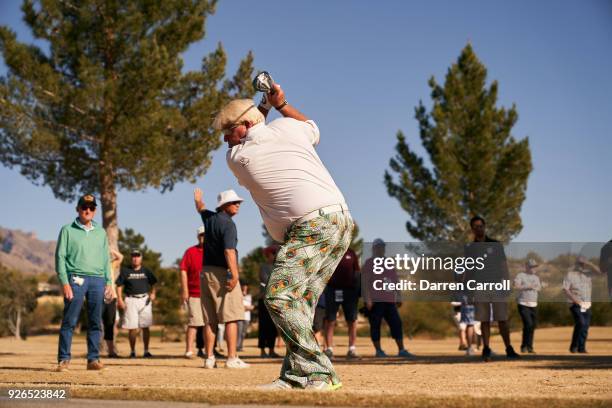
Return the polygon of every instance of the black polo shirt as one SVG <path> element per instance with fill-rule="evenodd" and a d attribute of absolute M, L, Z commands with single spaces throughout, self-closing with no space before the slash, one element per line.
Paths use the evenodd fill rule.
<path fill-rule="evenodd" d="M 228 214 L 223 211 L 215 212 L 208 210 L 203 210 L 200 213 L 205 229 L 204 250 L 204 265 L 210 265 L 228 268 L 224 252 L 225 249 L 237 249 L 237 232 L 236 225 Z"/>
<path fill-rule="evenodd" d="M 121 268 L 120 274 L 116 281 L 116 286 L 124 286 L 124 293 L 128 296 L 147 294 L 155 283 L 157 283 L 157 279 L 149 269 L 142 267 L 138 270 L 134 270 L 132 266 Z"/>
<path fill-rule="evenodd" d="M 466 271 L 466 281 L 472 279 L 479 283 L 488 283 L 486 282 L 500 283 L 504 280 L 509 279 L 509 273 L 504 248 L 502 243 L 487 236 L 483 242 L 474 241 L 466 246 L 465 256 L 470 257 L 475 259 L 479 257 L 483 258 L 484 269 L 479 270 L 475 267 Z M 470 291 L 474 301 L 479 302 L 501 302 L 508 301 L 510 291 L 500 290 L 480 290 L 476 291 Z"/>
<path fill-rule="evenodd" d="M 481 282 L 497 282 L 509 278 L 506 256 L 502 243 L 485 235 L 485 238 L 483 242 L 474 241 L 466 246 L 465 256 L 473 258 L 483 257 L 484 269 L 479 271 L 474 268 L 469 271 L 471 272 L 468 276 Z"/>

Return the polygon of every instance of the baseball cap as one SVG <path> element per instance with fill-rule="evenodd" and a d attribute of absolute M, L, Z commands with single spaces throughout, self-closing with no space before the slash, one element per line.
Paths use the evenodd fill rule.
<path fill-rule="evenodd" d="M 197 234 L 200 235 L 205 233 L 205 227 L 203 226 L 199 226 L 197 230 Z"/>
<path fill-rule="evenodd" d="M 80 207 L 84 205 L 91 205 L 95 207 L 97 206 L 97 203 L 95 198 L 96 197 L 91 194 L 86 194 L 79 198 L 78 202 L 78 206 Z"/>
<path fill-rule="evenodd" d="M 378 238 L 374 240 L 372 244 L 373 247 L 381 246 L 385 246 L 386 245 L 384 241 L 382 239 Z"/>
<path fill-rule="evenodd" d="M 133 248 L 131 251 L 131 255 L 134 256 L 142 256 L 142 255 L 141 251 L 137 248 Z"/>

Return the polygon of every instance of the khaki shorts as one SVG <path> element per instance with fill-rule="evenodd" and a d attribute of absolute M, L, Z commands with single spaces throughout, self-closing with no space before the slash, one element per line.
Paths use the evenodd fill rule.
<path fill-rule="evenodd" d="M 127 296 L 125 299 L 126 308 L 124 314 L 122 328 L 132 330 L 142 328 L 147 328 L 151 326 L 153 322 L 152 305 L 150 301 L 147 303 L 149 296 L 141 297 L 135 297 Z"/>
<path fill-rule="evenodd" d="M 208 266 L 204 265 L 201 275 L 201 298 L 204 324 L 215 325 L 221 323 L 226 323 L 245 319 L 245 311 L 243 303 L 243 297 L 240 285 L 238 283 L 231 292 L 228 292 L 225 286 L 227 281 L 227 276 L 228 272 L 226 268 L 214 266 Z"/>
<path fill-rule="evenodd" d="M 505 302 L 475 302 L 475 320 L 480 322 L 499 321 L 504 321 L 508 320 L 508 304 Z"/>
<path fill-rule="evenodd" d="M 188 309 L 188 326 L 193 327 L 197 327 L 204 326 L 201 298 L 199 297 L 189 297 L 187 305 Z"/>

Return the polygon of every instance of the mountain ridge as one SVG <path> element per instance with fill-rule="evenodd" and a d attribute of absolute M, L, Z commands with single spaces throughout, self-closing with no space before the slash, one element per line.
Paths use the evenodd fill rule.
<path fill-rule="evenodd" d="M 54 256 L 56 245 L 56 241 L 45 241 L 38 239 L 35 232 L 27 232 L 17 229 L 9 229 L 0 226 L 0 264 L 4 265 L 5 267 L 19 271 L 26 275 L 51 274 L 55 274 Z"/>

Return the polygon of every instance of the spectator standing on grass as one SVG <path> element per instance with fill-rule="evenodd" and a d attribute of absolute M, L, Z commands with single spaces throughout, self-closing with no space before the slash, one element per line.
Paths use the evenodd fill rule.
<path fill-rule="evenodd" d="M 110 251 L 111 259 L 111 266 L 112 284 L 113 298 L 104 298 L 102 313 L 102 317 L 104 332 L 104 340 L 105 340 L 109 358 L 118 358 L 115 342 L 115 337 L 117 330 L 117 317 L 118 313 L 117 306 L 117 296 L 115 280 L 116 280 L 119 274 L 124 257 L 119 251 L 111 249 Z"/>
<path fill-rule="evenodd" d="M 272 245 L 263 249 L 263 254 L 265 262 L 260 265 L 260 295 L 257 308 L 258 312 L 259 325 L 258 332 L 258 345 L 261 357 L 273 357 L 271 358 L 281 357 L 275 351 L 275 343 L 278 335 L 276 327 L 264 303 L 265 289 L 272 271 L 275 257 L 278 250 L 278 246 Z M 265 351 L 268 347 L 268 352 Z"/>
<path fill-rule="evenodd" d="M 499 241 L 492 239 L 486 235 L 486 226 L 485 221 L 482 217 L 476 216 L 470 220 L 470 225 L 474 238 L 473 242 L 467 245 L 465 249 L 465 257 L 474 259 L 483 258 L 484 268 L 479 271 L 475 269 L 466 271 L 465 278 L 466 282 L 471 279 L 481 282 L 489 282 L 500 283 L 510 278 L 503 246 Z M 505 345 L 507 358 L 516 359 L 521 358 L 514 350 L 511 344 L 508 320 L 508 306 L 506 293 L 502 291 L 482 291 L 469 295 L 474 298 L 475 314 L 475 319 L 481 323 L 482 340 L 483 342 L 482 359 L 486 362 L 490 361 L 492 353 L 490 347 L 490 332 L 491 320 L 498 323 L 499 331 Z"/>
<path fill-rule="evenodd" d="M 181 302 L 186 306 L 188 314 L 188 320 L 186 332 L 186 339 L 185 358 L 191 358 L 194 356 L 193 347 L 194 339 L 196 339 L 197 357 L 204 357 L 203 348 L 203 331 L 204 325 L 201 302 L 200 275 L 202 269 L 204 257 L 204 227 L 200 226 L 197 230 L 197 244 L 187 249 L 184 254 L 180 263 Z"/>
<path fill-rule="evenodd" d="M 602 274 L 607 275 L 608 296 L 612 299 L 612 239 L 601 248 L 600 254 L 600 270 Z"/>
<path fill-rule="evenodd" d="M 244 314 L 244 320 L 238 321 L 238 338 L 237 351 L 243 351 L 243 345 L 251 320 L 251 313 L 254 308 L 252 301 L 252 296 L 249 292 L 249 287 L 246 281 L 241 280 L 240 283 L 243 296 Z"/>
<path fill-rule="evenodd" d="M 452 319 L 456 327 L 459 340 L 458 350 L 463 351 L 467 350 L 466 326 L 461 323 L 461 316 L 462 300 L 452 300 L 451 305 L 452 309 L 451 314 Z"/>
<path fill-rule="evenodd" d="M 68 371 L 71 358 L 72 337 L 85 299 L 87 299 L 88 328 L 87 333 L 87 370 L 100 370 L 105 368 L 99 359 L 99 350 L 102 327 L 101 318 L 104 298 L 110 301 L 113 297 L 108 240 L 105 230 L 93 220 L 97 206 L 95 196 L 88 194 L 81 197 L 78 201 L 76 209 L 78 216 L 73 222 L 62 227 L 58 238 L 55 256 L 55 266 L 59 281 L 62 286 L 64 301 L 63 316 L 59 335 L 57 372 Z"/>
<path fill-rule="evenodd" d="M 381 346 L 381 327 L 383 319 L 386 321 L 391 331 L 391 334 L 397 345 L 398 349 L 398 357 L 412 358 L 415 356 L 406 350 L 403 340 L 403 326 L 398 310 L 401 306 L 401 302 L 399 302 L 395 291 L 378 291 L 374 290 L 374 280 L 381 280 L 387 283 L 394 283 L 398 282 L 398 277 L 394 268 L 391 269 L 384 267 L 384 271 L 380 274 L 374 274 L 373 258 L 385 258 L 386 243 L 381 239 L 374 239 L 372 246 L 372 257 L 367 259 L 364 263 L 363 272 L 365 275 L 366 288 L 364 290 L 364 294 L 368 318 L 370 325 L 370 333 L 372 342 L 376 352 L 375 356 L 381 358 L 387 357 Z"/>
<path fill-rule="evenodd" d="M 154 285 L 157 283 L 157 279 L 150 270 L 142 265 L 142 254 L 140 250 L 136 249 L 132 249 L 131 254 L 131 265 L 122 269 L 119 276 L 116 281 L 118 293 L 118 308 L 124 311 L 123 322 L 122 328 L 128 329 L 130 348 L 130 358 L 136 358 L 135 346 L 140 330 L 142 330 L 142 334 L 144 349 L 143 358 L 151 358 L 152 354 L 149 351 L 150 337 L 150 327 L 153 323 L 152 305 L 156 297 L 156 290 Z M 122 299 L 125 293 L 125 300 Z"/>
<path fill-rule="evenodd" d="M 324 332 L 326 325 L 326 301 L 325 290 L 319 298 L 317 304 L 315 308 L 312 329 L 316 340 L 319 346 L 331 360 L 333 358 L 333 354 L 328 353 L 327 348 L 326 338 Z"/>
<path fill-rule="evenodd" d="M 349 248 L 336 268 L 325 289 L 326 333 L 326 341 L 327 347 L 325 351 L 329 358 L 333 358 L 334 332 L 338 311 L 341 304 L 348 328 L 349 346 L 346 358 L 353 359 L 359 358 L 356 351 L 357 320 L 358 312 L 358 303 L 360 295 L 359 284 L 359 271 L 360 269 L 358 256 L 353 250 Z"/>
<path fill-rule="evenodd" d="M 204 367 L 210 369 L 217 367 L 214 353 L 215 333 L 218 329 L 218 324 L 225 324 L 225 337 L 227 341 L 227 368 L 245 368 L 250 367 L 237 356 L 238 321 L 244 320 L 244 309 L 242 292 L 239 283 L 239 273 L 237 247 L 237 231 L 236 226 L 232 219 L 239 211 L 240 206 L 243 200 L 232 190 L 223 191 L 218 195 L 216 211 L 206 209 L 200 188 L 196 188 L 194 192 L 194 199 L 196 208 L 202 219 L 205 228 L 204 251 L 205 262 L 201 273 L 201 294 L 203 315 L 205 327 L 205 339 L 206 357 Z M 219 336 L 218 341 L 222 341 L 223 337 Z"/>
<path fill-rule="evenodd" d="M 528 259 L 525 265 L 525 272 L 521 272 L 515 277 L 514 286 L 518 293 L 517 298 L 518 309 L 523 323 L 523 328 L 521 348 L 521 353 L 535 353 L 533 346 L 534 337 L 534 333 L 537 323 L 537 312 L 538 292 L 543 288 L 539 278 L 536 273 L 538 262 L 534 259 Z"/>
<path fill-rule="evenodd" d="M 460 314 L 460 324 L 464 329 L 464 334 L 466 343 L 465 351 L 466 355 L 470 356 L 474 354 L 474 350 L 473 345 L 475 338 L 475 323 L 476 325 L 475 316 L 475 309 L 474 305 L 470 303 L 468 296 L 463 296 L 463 300 L 461 305 Z"/>
<path fill-rule="evenodd" d="M 574 320 L 574 327 L 570 347 L 570 353 L 587 353 L 586 344 L 592 313 L 591 309 L 592 305 L 592 277 L 593 273 L 602 273 L 598 267 L 583 256 L 578 256 L 573 268 L 569 270 L 563 282 L 563 287 L 570 305 L 570 310 Z"/>

